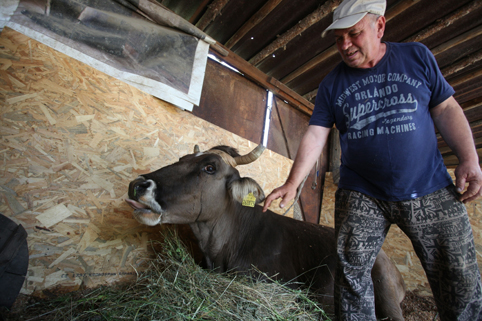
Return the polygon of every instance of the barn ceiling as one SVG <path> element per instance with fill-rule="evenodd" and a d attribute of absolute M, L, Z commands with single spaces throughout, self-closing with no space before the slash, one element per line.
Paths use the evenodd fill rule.
<path fill-rule="evenodd" d="M 332 35 L 321 39 L 321 32 L 332 22 L 332 11 L 340 4 L 342 0 L 305 0 L 301 1 L 289 0 L 162 0 L 161 4 L 195 25 L 224 46 L 268 76 L 278 80 L 296 93 L 313 103 L 319 83 L 340 60 Z M 463 0 L 388 0 L 386 14 L 387 24 L 384 40 L 396 42 L 418 41 L 426 45 L 433 52 L 443 74 L 456 91 L 455 97 L 463 109 L 472 128 L 478 151 L 482 149 L 482 0 L 471 1 Z M 457 160 L 440 138 L 439 146 L 447 165 L 455 165 Z"/>

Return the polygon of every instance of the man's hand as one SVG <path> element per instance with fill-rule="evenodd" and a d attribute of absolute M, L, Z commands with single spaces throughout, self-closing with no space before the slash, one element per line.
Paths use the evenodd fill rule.
<path fill-rule="evenodd" d="M 465 203 L 472 201 L 476 199 L 482 195 L 482 172 L 478 163 L 473 162 L 469 164 L 465 163 L 460 163 L 455 170 L 456 182 L 457 191 L 461 193 L 464 191 L 466 183 L 469 183 L 467 190 L 461 195 L 460 200 Z"/>
<path fill-rule="evenodd" d="M 431 115 L 435 125 L 446 142 L 460 161 L 455 171 L 457 191 L 461 193 L 465 188 L 467 182 L 469 185 L 466 191 L 461 195 L 460 200 L 465 203 L 475 200 L 482 195 L 481 189 L 482 183 L 482 173 L 480 168 L 478 155 L 475 146 L 470 127 L 462 109 L 455 99 L 451 96 L 443 102 L 430 110 Z"/>
<path fill-rule="evenodd" d="M 298 187 L 314 165 L 316 161 L 319 157 L 328 138 L 331 128 L 313 125 L 310 125 L 302 138 L 296 157 L 285 184 L 273 190 L 267 197 L 263 208 L 263 212 L 266 212 L 274 199 L 282 198 L 280 205 L 281 209 L 290 201 L 294 199 L 297 193 L 297 189 Z"/>
<path fill-rule="evenodd" d="M 265 203 L 263 208 L 263 212 L 266 212 L 268 208 L 274 200 L 279 199 L 277 198 L 282 198 L 282 200 L 280 204 L 280 208 L 284 208 L 287 203 L 292 200 L 293 200 L 296 195 L 297 191 L 297 187 L 292 184 L 288 182 L 285 183 L 285 184 L 273 190 L 268 196 L 265 200 Z"/>

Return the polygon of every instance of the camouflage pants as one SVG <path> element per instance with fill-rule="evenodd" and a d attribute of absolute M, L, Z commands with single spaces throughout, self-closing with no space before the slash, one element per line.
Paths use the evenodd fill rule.
<path fill-rule="evenodd" d="M 371 271 L 377 254 L 380 250 L 391 224 L 397 224 L 404 233 L 409 237 L 425 271 L 435 299 L 441 320 L 464 320 L 469 321 L 482 320 L 482 291 L 480 274 L 477 263 L 472 231 L 465 206 L 458 200 L 453 185 L 433 193 L 413 200 L 397 202 L 380 201 L 358 192 L 340 189 L 336 192 L 335 215 L 335 230 L 337 241 L 338 258 L 335 283 L 335 312 L 339 320 L 375 320 L 374 297 Z"/>

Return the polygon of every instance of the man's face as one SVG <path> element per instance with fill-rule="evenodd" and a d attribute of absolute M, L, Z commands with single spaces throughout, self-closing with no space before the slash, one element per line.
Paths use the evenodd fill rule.
<path fill-rule="evenodd" d="M 334 31 L 336 44 L 339 52 L 341 55 L 343 60 L 348 66 L 356 68 L 370 68 L 376 65 L 380 60 L 382 58 L 385 51 L 380 49 L 382 49 L 380 41 L 383 35 L 385 26 L 385 19 L 382 15 L 375 22 L 373 16 L 367 15 L 365 17 L 352 27 L 345 29 L 337 29 Z"/>

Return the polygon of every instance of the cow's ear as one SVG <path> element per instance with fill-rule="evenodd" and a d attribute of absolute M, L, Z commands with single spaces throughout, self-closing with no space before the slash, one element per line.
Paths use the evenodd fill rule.
<path fill-rule="evenodd" d="M 258 183 L 254 180 L 248 177 L 239 178 L 230 182 L 228 186 L 228 189 L 233 199 L 238 202 L 243 204 L 243 200 L 245 204 L 249 202 L 254 196 L 255 200 L 253 199 L 254 203 L 257 204 L 264 201 L 265 197 L 264 193 L 262 189 Z M 249 195 L 252 194 L 252 196 Z"/>

